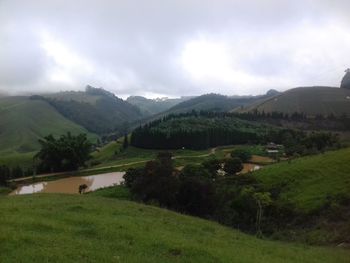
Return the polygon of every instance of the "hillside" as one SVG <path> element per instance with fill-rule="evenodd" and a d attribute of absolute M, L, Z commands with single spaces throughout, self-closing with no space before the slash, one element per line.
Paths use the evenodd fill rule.
<path fill-rule="evenodd" d="M 241 111 L 254 111 L 256 110 L 260 112 L 281 112 L 291 114 L 295 112 L 304 113 L 315 116 L 319 114 L 326 115 L 335 114 L 333 115 L 340 116 L 345 113 L 350 116 L 350 90 L 342 88 L 322 87 L 302 87 L 289 90 L 268 100 L 241 109 Z"/>
<path fill-rule="evenodd" d="M 259 96 L 243 96 L 231 97 L 218 94 L 207 94 L 205 95 L 199 96 L 186 101 L 180 103 L 169 109 L 166 113 L 179 113 L 188 112 L 194 110 L 199 111 L 203 110 L 208 111 L 228 111 L 242 106 L 249 105 L 261 99 L 266 96 L 269 97 L 269 95 Z"/>
<path fill-rule="evenodd" d="M 140 119 L 143 116 L 138 108 L 123 100 L 115 96 L 114 94 L 100 88 L 94 88 L 90 86 L 87 86 L 85 92 L 74 92 L 74 91 L 51 94 L 47 94 L 42 96 L 32 96 L 33 99 L 42 100 L 46 101 L 65 117 L 78 124 L 84 127 L 91 132 L 102 134 L 113 132 L 117 132 L 121 135 L 126 132 L 127 127 L 127 123 Z"/>
<path fill-rule="evenodd" d="M 135 106 L 139 108 L 145 117 L 149 116 L 165 111 L 181 102 L 182 102 L 192 98 L 190 97 L 184 97 L 171 99 L 167 98 L 161 99 L 148 99 L 144 97 L 140 96 L 129 96 L 126 101 Z"/>
<path fill-rule="evenodd" d="M 291 263 L 313 263 L 326 262 L 342 263 L 349 262 L 350 252 L 344 249 L 312 247 L 261 240 L 209 221 L 182 215 L 155 207 L 130 202 L 87 195 L 42 195 L 7 197 L 0 198 L 0 208 L 2 212 L 0 237 L 2 241 L 0 257 L 0 262 L 38 262 L 38 258 L 43 262 L 178 262 L 234 262 L 251 263 L 255 262 L 264 263 L 282 262 Z"/>
<path fill-rule="evenodd" d="M 238 144 L 257 142 L 262 141 L 264 136 L 273 128 L 262 124 L 256 124 L 252 122 L 241 120 L 228 114 L 222 113 L 201 113 L 191 112 L 189 113 L 178 114 L 169 115 L 163 118 L 149 123 L 141 127 L 136 128 L 132 133 L 130 143 L 134 146 L 149 149 L 179 149 L 183 148 L 190 149 L 205 149 L 212 147 L 223 145 Z"/>
<path fill-rule="evenodd" d="M 0 164 L 4 159 L 10 159 L 15 158 L 19 153 L 31 159 L 31 154 L 27 154 L 39 149 L 38 139 L 50 134 L 57 136 L 69 132 L 74 134 L 87 133 L 89 137 L 94 140 L 98 137 L 85 129 L 69 120 L 64 117 L 45 101 L 33 100 L 27 97 L 21 97 L 4 97 L 0 98 Z"/>
<path fill-rule="evenodd" d="M 305 215 L 307 219 L 303 218 L 296 230 L 293 226 L 290 232 L 282 234 L 285 238 L 294 239 L 293 235 L 298 236 L 303 236 L 307 240 L 314 243 L 330 242 L 337 243 L 344 242 L 344 238 L 348 238 L 350 235 L 349 206 L 350 208 L 350 164 L 349 160 L 350 152 L 350 148 L 339 150 L 313 156 L 308 156 L 291 161 L 291 163 L 283 162 L 269 166 L 253 173 L 256 178 L 263 183 L 266 189 L 278 194 L 277 198 L 280 205 L 294 210 L 299 214 Z M 305 229 L 309 229 L 307 234 Z M 282 231 L 288 231 L 287 228 Z"/>

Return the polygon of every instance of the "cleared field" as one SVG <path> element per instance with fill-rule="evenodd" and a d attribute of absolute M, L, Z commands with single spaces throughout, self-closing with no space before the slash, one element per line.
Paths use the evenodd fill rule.
<path fill-rule="evenodd" d="M 10 262 L 138 262 L 233 262 L 249 263 L 258 262 L 278 263 L 282 262 L 291 263 L 315 263 L 324 262 L 345 263 L 349 262 L 350 252 L 346 250 L 333 248 L 301 246 L 296 244 L 267 241 L 256 238 L 206 220 L 182 215 L 162 209 L 130 202 L 90 195 L 77 196 L 69 195 L 41 195 L 6 197 L 0 198 L 0 208 L 2 212 L 0 219 L 1 231 L 0 261 L 5 263 Z"/>

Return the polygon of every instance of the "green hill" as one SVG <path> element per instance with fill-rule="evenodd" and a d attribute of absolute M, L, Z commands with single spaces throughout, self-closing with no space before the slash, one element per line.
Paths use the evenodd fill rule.
<path fill-rule="evenodd" d="M 0 220 L 1 229 L 0 234 L 0 261 L 5 263 L 10 262 L 150 262 L 237 262 L 245 263 L 263 262 L 310 263 L 328 262 L 341 263 L 349 262 L 350 254 L 347 250 L 332 248 L 313 247 L 262 240 L 253 237 L 209 221 L 179 214 L 151 206 L 147 206 L 131 202 L 86 195 L 43 195 L 7 197 L 0 198 L 0 209 L 2 213 Z"/>
<path fill-rule="evenodd" d="M 167 98 L 161 99 L 148 99 L 144 97 L 140 96 L 131 96 L 127 98 L 127 102 L 139 108 L 145 117 L 150 116 L 165 111 L 181 102 L 182 102 L 192 98 L 190 97 L 184 97 L 171 99 Z"/>
<path fill-rule="evenodd" d="M 327 87 L 302 87 L 289 90 L 281 94 L 259 103 L 245 107 L 240 111 L 252 111 L 256 110 L 260 112 L 282 112 L 291 114 L 295 112 L 303 113 L 314 116 L 319 114 L 326 115 L 335 114 L 333 115 L 339 116 L 345 113 L 350 116 L 350 90 L 346 89 Z"/>
<path fill-rule="evenodd" d="M 284 236 L 292 239 L 293 235 L 298 236 L 302 236 L 311 242 L 316 243 L 330 242 L 337 243 L 350 241 L 350 222 L 349 218 L 350 206 L 350 148 L 339 150 L 313 156 L 309 156 L 297 159 L 290 162 L 283 162 L 266 167 L 252 174 L 269 190 L 277 194 L 277 199 L 279 204 L 304 216 L 303 221 L 299 222 L 297 228 L 291 227 L 289 234 L 283 233 Z"/>
<path fill-rule="evenodd" d="M 17 158 L 31 159 L 32 153 L 38 150 L 39 146 L 38 139 L 49 134 L 52 134 L 56 136 L 69 132 L 74 134 L 83 133 L 87 133 L 91 139 L 95 140 L 97 136 L 87 131 L 87 130 L 67 119 L 57 112 L 54 108 L 44 101 L 32 100 L 28 97 L 18 97 L 4 97 L 0 98 L 0 163 L 5 162 L 16 162 Z"/>
<path fill-rule="evenodd" d="M 87 86 L 85 91 L 75 92 L 75 91 L 55 93 L 56 94 L 48 94 L 41 96 L 32 96 L 33 99 L 42 100 L 47 102 L 51 105 L 64 116 L 74 122 L 84 127 L 91 132 L 99 134 L 104 134 L 114 132 L 119 132 L 119 136 L 123 134 L 127 128 L 127 123 L 135 121 L 141 118 L 142 114 L 138 108 L 123 100 L 117 97 L 112 93 L 100 88 L 94 88 L 90 86 Z"/>
<path fill-rule="evenodd" d="M 181 113 L 188 112 L 194 110 L 199 111 L 203 110 L 204 111 L 228 111 L 240 107 L 251 104 L 268 95 L 260 96 L 243 96 L 231 97 L 218 94 L 208 94 L 199 96 L 186 101 L 180 103 L 171 108 L 166 112 L 167 114 L 174 113 Z"/>

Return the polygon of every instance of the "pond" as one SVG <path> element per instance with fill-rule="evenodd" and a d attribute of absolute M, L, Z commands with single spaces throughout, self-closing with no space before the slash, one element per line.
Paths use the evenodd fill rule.
<path fill-rule="evenodd" d="M 37 193 L 60 193 L 79 194 L 79 186 L 86 183 L 87 187 L 86 192 L 95 190 L 101 188 L 111 186 L 115 184 L 120 184 L 123 180 L 123 176 L 126 172 L 113 172 L 111 173 L 106 173 L 97 175 L 83 176 L 76 176 L 59 179 L 52 181 L 43 182 L 39 182 L 33 183 L 28 185 L 20 186 L 9 194 L 12 195 L 30 194 Z"/>

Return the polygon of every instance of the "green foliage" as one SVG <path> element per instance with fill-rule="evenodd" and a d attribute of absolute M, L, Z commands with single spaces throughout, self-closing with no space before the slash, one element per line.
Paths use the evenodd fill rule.
<path fill-rule="evenodd" d="M 180 176 L 185 177 L 183 178 L 195 177 L 199 177 L 210 178 L 211 176 L 210 172 L 202 165 L 188 164 L 190 165 L 186 165 L 181 171 Z"/>
<path fill-rule="evenodd" d="M 231 153 L 231 157 L 235 157 L 240 158 L 242 162 L 247 162 L 251 159 L 252 155 L 251 155 L 250 151 L 246 150 L 248 149 L 241 148 L 238 148 L 234 149 Z"/>
<path fill-rule="evenodd" d="M 36 158 L 40 159 L 39 170 L 43 172 L 46 171 L 54 172 L 63 171 L 68 171 L 75 170 L 84 165 L 87 160 L 90 159 L 90 155 L 91 143 L 87 139 L 86 134 L 80 134 L 76 136 L 67 133 L 67 135 L 62 135 L 57 139 L 51 135 L 49 135 L 40 140 L 39 141 L 41 145 L 41 150 L 37 153 Z"/>
<path fill-rule="evenodd" d="M 129 145 L 128 138 L 127 134 L 125 134 L 123 144 L 123 148 L 124 150 L 128 148 Z"/>
<path fill-rule="evenodd" d="M 40 145 L 38 139 L 50 134 L 57 136 L 70 132 L 74 134 L 86 133 L 91 140 L 96 140 L 97 136 L 80 126 L 65 118 L 46 102 L 37 100 L 32 100 L 27 97 L 21 97 L 4 97 L 0 98 L 0 125 L 1 129 L 0 136 L 0 163 L 13 167 L 19 165 L 22 167 L 27 167 L 32 165 L 31 161 L 34 154 L 40 149 Z"/>
<path fill-rule="evenodd" d="M 207 160 L 205 160 L 202 162 L 202 166 L 208 171 L 213 178 L 216 178 L 218 173 L 218 171 L 221 167 L 221 164 L 219 160 L 215 158 L 211 158 Z"/>
<path fill-rule="evenodd" d="M 127 122 L 136 120 L 142 117 L 139 109 L 109 92 L 102 89 L 99 89 L 88 86 L 85 93 L 85 97 L 90 97 L 95 98 L 88 101 L 84 100 L 75 100 L 71 99 L 71 95 L 67 96 L 49 96 L 45 97 L 41 96 L 33 96 L 32 99 L 46 101 L 65 117 L 82 126 L 88 130 L 95 133 L 101 134 L 118 131 L 120 136 L 125 130 L 124 123 Z"/>
<path fill-rule="evenodd" d="M 241 171 L 243 169 L 243 165 L 241 159 L 239 158 L 229 158 L 231 159 L 226 159 L 224 163 L 224 170 L 226 174 L 227 175 L 232 176 L 230 175 L 234 175 Z"/>
<path fill-rule="evenodd" d="M 259 125 L 246 121 L 241 120 L 228 113 L 196 112 L 186 113 L 187 114 L 170 115 L 162 119 L 150 123 L 136 129 L 132 132 L 131 139 L 131 145 L 142 148 L 163 149 L 179 149 L 183 148 L 196 149 L 205 149 L 212 147 L 223 145 L 251 143 L 264 141 L 267 133 L 274 128 L 269 126 Z"/>

